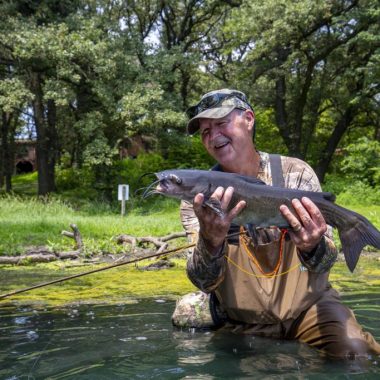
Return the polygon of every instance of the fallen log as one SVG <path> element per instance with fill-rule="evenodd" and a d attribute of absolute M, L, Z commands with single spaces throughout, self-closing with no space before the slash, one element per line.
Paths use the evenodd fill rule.
<path fill-rule="evenodd" d="M 71 225 L 70 223 L 70 228 L 74 231 L 72 232 L 66 231 L 62 231 L 61 234 L 66 237 L 74 239 L 76 243 L 76 249 L 80 251 L 83 249 L 83 242 L 80 231 L 79 230 L 77 226 L 77 225 L 72 223 Z"/>
<path fill-rule="evenodd" d="M 44 263 L 54 261 L 60 259 L 54 254 L 26 254 L 28 255 L 12 256 L 1 256 L 0 259 L 0 264 L 10 264 L 17 265 L 31 263 Z"/>
<path fill-rule="evenodd" d="M 64 252 L 51 252 L 48 248 L 43 246 L 31 247 L 26 250 L 25 253 L 17 256 L 0 256 L 0 264 L 23 265 L 30 263 L 44 263 L 59 260 L 70 260 L 81 259 L 84 246 L 82 238 L 78 228 L 75 224 L 69 224 L 73 232 L 65 231 L 61 231 L 61 235 L 71 238 L 75 240 L 75 244 L 76 250 Z M 130 249 L 119 257 L 115 257 L 113 261 L 117 262 L 124 259 L 127 255 L 132 257 L 141 259 L 152 254 L 160 254 L 168 248 L 169 241 L 177 238 L 186 237 L 186 232 L 178 232 L 160 237 L 154 237 L 150 236 L 140 237 L 124 234 L 120 235 L 116 237 L 116 242 L 125 246 L 129 243 Z M 151 244 L 155 247 L 155 251 L 146 247 L 147 244 Z"/>

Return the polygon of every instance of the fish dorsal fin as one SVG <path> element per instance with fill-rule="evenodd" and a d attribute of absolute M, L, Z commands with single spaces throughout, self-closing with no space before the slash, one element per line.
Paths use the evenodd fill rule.
<path fill-rule="evenodd" d="M 333 193 L 329 192 L 323 192 L 321 193 L 323 197 L 323 198 L 329 201 L 334 202 L 335 202 L 336 198 L 336 197 Z"/>

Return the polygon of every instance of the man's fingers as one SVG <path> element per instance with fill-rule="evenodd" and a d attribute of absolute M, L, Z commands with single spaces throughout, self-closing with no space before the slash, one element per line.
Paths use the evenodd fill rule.
<path fill-rule="evenodd" d="M 281 205 L 280 207 L 280 211 L 284 217 L 288 222 L 290 226 L 293 230 L 299 230 L 299 227 L 302 227 L 302 225 L 298 218 L 294 215 L 286 205 Z"/>
<path fill-rule="evenodd" d="M 308 211 L 301 202 L 297 199 L 292 199 L 292 204 L 294 208 L 298 215 L 300 221 L 305 228 L 309 230 L 314 228 L 316 226 L 315 225 Z M 295 230 L 297 229 L 296 227 Z"/>
<path fill-rule="evenodd" d="M 324 218 L 318 207 L 308 198 L 307 197 L 303 197 L 301 201 L 304 206 L 309 213 L 310 216 L 316 225 L 321 226 L 326 225 L 325 219 Z"/>
<path fill-rule="evenodd" d="M 293 212 L 285 205 L 280 205 L 280 211 L 291 227 L 289 233 L 292 240 L 301 251 L 309 252 L 316 247 L 327 228 L 324 218 L 317 206 L 307 197 L 303 197 L 301 201 L 297 199 L 292 199 Z"/>
<path fill-rule="evenodd" d="M 225 191 L 226 190 L 222 187 L 220 186 L 218 187 L 217 187 L 213 194 L 212 193 L 211 198 L 215 198 L 216 199 L 221 200 Z"/>
<path fill-rule="evenodd" d="M 237 205 L 229 212 L 228 216 L 231 221 L 245 208 L 246 204 L 246 202 L 242 200 L 243 201 L 239 201 Z"/>
<path fill-rule="evenodd" d="M 199 193 L 194 197 L 193 204 L 193 208 L 196 215 L 199 216 L 202 211 L 203 207 L 202 207 L 204 199 L 204 194 L 200 193 Z"/>
<path fill-rule="evenodd" d="M 220 201 L 222 209 L 225 211 L 227 209 L 230 202 L 232 198 L 234 190 L 233 187 L 230 186 L 225 189 L 222 187 L 217 187 L 213 194 L 212 194 L 210 198 Z M 204 194 L 200 193 L 195 196 L 194 201 L 194 207 L 199 207 L 203 204 L 204 200 Z"/>
<path fill-rule="evenodd" d="M 234 188 L 229 186 L 230 187 L 227 187 L 223 194 L 221 201 L 221 206 L 223 210 L 226 210 L 232 198 L 234 192 Z"/>

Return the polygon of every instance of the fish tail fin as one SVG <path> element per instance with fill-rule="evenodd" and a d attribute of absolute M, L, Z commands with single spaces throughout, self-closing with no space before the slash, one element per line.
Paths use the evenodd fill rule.
<path fill-rule="evenodd" d="M 350 223 L 346 225 L 346 229 L 342 224 L 342 228 L 338 228 L 339 236 L 342 244 L 342 248 L 348 268 L 352 273 L 355 268 L 362 250 L 366 245 L 370 245 L 376 248 L 380 249 L 380 231 L 375 228 L 366 218 L 361 215 L 351 211 L 355 217 L 355 223 Z"/>

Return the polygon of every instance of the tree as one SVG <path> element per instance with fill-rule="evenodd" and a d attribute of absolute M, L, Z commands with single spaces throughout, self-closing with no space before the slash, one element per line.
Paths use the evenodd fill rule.
<path fill-rule="evenodd" d="M 379 49 L 379 17 L 377 3 L 370 0 L 363 0 L 316 2 L 306 0 L 297 2 L 279 1 L 246 1 L 241 8 L 236 9 L 226 23 L 209 42 L 209 48 L 205 55 L 212 63 L 206 65 L 207 70 L 225 83 L 235 83 L 250 94 L 255 104 L 265 108 L 273 108 L 276 124 L 290 155 L 306 158 L 315 164 L 319 175 L 322 180 L 332 158 L 333 153 L 349 127 L 353 127 L 355 117 L 371 103 L 378 92 L 378 85 L 373 72 Z M 320 129 L 325 127 L 319 122 L 327 111 L 332 120 L 333 130 L 329 131 L 321 142 Z"/>
<path fill-rule="evenodd" d="M 31 98 L 31 94 L 17 78 L 12 78 L 12 72 L 10 67 L 4 67 L 0 79 L 0 101 L 1 117 L 0 140 L 0 186 L 1 188 L 5 177 L 5 188 L 6 192 L 10 192 L 12 188 L 12 180 L 11 180 L 14 170 L 14 143 L 16 133 L 20 124 L 19 120 L 22 110 Z"/>
<path fill-rule="evenodd" d="M 204 92 L 220 87 L 236 87 L 247 93 L 257 112 L 257 144 L 265 149 L 279 151 L 306 159 L 313 164 L 322 181 L 337 148 L 350 144 L 359 134 L 379 137 L 378 79 L 379 75 L 379 12 L 375 0 L 320 1 L 302 0 L 295 2 L 283 0 L 141 0 L 108 1 L 102 0 L 24 0 L 1 2 L 0 7 L 0 107 L 2 114 L 2 154 L 0 172 L 11 173 L 12 142 L 25 113 L 31 113 L 37 134 L 37 145 L 39 194 L 43 195 L 55 190 L 55 169 L 58 164 L 92 170 L 100 181 L 106 182 L 102 175 L 118 158 L 118 144 L 137 134 L 149 136 L 157 152 L 175 162 L 169 144 L 182 144 L 186 122 L 183 111 Z M 20 89 L 13 94 L 7 82 Z M 275 132 L 281 139 L 271 138 Z"/>

